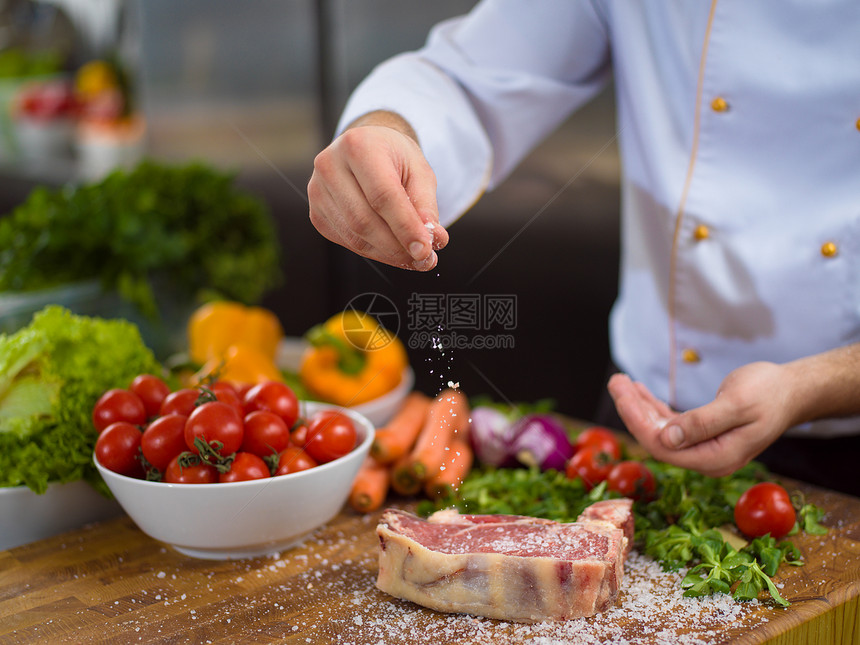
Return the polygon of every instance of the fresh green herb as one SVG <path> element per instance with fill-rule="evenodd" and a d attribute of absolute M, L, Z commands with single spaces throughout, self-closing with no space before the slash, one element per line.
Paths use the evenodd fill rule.
<path fill-rule="evenodd" d="M 761 464 L 751 463 L 728 477 L 710 478 L 689 470 L 650 460 L 646 463 L 657 479 L 657 495 L 653 500 L 635 502 L 634 507 L 636 531 L 635 540 L 641 551 L 654 558 L 667 570 L 688 569 L 682 583 L 685 595 L 694 597 L 719 593 L 732 594 L 737 601 L 757 598 L 761 592 L 769 593 L 774 601 L 783 606 L 789 604 L 779 593 L 771 578 L 782 563 L 797 566 L 802 564 L 798 549 L 789 541 L 778 542 L 769 536 L 758 538 L 739 550 L 732 546 L 717 528 L 733 522 L 733 508 L 742 493 L 752 485 L 767 478 L 769 473 Z M 533 516 L 562 521 L 574 521 L 586 506 L 596 501 L 618 496 L 607 489 L 604 483 L 587 492 L 581 481 L 552 470 L 541 472 L 536 469 L 476 469 L 468 476 L 454 496 L 435 502 L 424 502 L 419 507 L 419 513 L 428 514 L 440 508 L 453 506 L 466 513 L 511 514 Z M 822 511 L 811 505 L 805 516 L 815 528 Z"/>
<path fill-rule="evenodd" d="M 92 422 L 92 410 L 100 395 L 113 387 L 127 387 L 135 375 L 143 373 L 159 373 L 160 366 L 142 340 L 137 326 L 123 320 L 106 320 L 73 315 L 59 306 L 49 306 L 36 314 L 30 325 L 10 335 L 0 334 L 0 486 L 24 485 L 41 494 L 52 481 L 67 482 L 84 478 L 106 491 L 91 460 L 97 434 Z"/>
<path fill-rule="evenodd" d="M 472 408 L 479 407 L 491 407 L 501 412 L 513 421 L 530 414 L 542 414 L 554 411 L 556 404 L 556 400 L 549 398 L 542 399 L 532 402 L 519 402 L 505 403 L 499 402 L 487 395 L 477 395 L 470 398 L 470 405 Z"/>
<path fill-rule="evenodd" d="M 132 171 L 117 170 L 98 183 L 56 190 L 37 188 L 11 215 L 0 219 L 0 291 L 32 291 L 95 278 L 107 289 L 117 291 L 151 317 L 157 313 L 155 294 L 159 277 L 179 291 L 179 297 L 189 300 L 218 296 L 254 304 L 280 280 L 279 253 L 273 220 L 260 201 L 234 187 L 233 177 L 201 164 L 172 167 L 145 161 Z"/>
<path fill-rule="evenodd" d="M 802 493 L 798 491 L 791 495 L 792 501 L 797 513 L 797 521 L 789 535 L 793 535 L 801 531 L 815 535 L 822 535 L 827 533 L 827 528 L 820 523 L 823 518 L 823 510 L 814 505 L 807 503 Z"/>

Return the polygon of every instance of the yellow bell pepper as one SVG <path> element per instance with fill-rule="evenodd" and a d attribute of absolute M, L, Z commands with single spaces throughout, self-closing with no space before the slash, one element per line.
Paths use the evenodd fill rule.
<path fill-rule="evenodd" d="M 406 351 L 401 341 L 369 315 L 361 312 L 347 311 L 334 316 L 323 324 L 314 327 L 305 335 L 311 345 L 305 353 L 300 368 L 300 379 L 312 394 L 324 401 L 345 406 L 357 405 L 379 397 L 394 389 L 400 382 L 408 362 Z"/>
<path fill-rule="evenodd" d="M 237 302 L 227 301 L 216 301 L 202 306 L 193 313 L 188 324 L 189 357 L 193 363 L 203 364 L 213 359 L 222 358 L 227 350 L 234 345 L 248 346 L 256 349 L 271 361 L 275 360 L 278 346 L 284 334 L 279 319 L 270 311 L 261 307 L 249 307 Z"/>
<path fill-rule="evenodd" d="M 268 381 L 283 381 L 283 376 L 273 360 L 268 356 L 258 349 L 249 345 L 233 345 L 228 348 L 221 357 L 215 357 L 209 360 L 193 377 L 193 383 L 198 384 L 211 380 L 226 381 L 236 385 L 250 384 L 252 385 Z"/>

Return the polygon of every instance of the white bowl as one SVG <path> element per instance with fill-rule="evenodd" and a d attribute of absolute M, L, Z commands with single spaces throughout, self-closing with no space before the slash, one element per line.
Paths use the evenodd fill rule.
<path fill-rule="evenodd" d="M 116 501 L 106 498 L 83 480 L 66 483 L 51 483 L 44 494 L 38 494 L 25 486 L 0 488 L 0 550 L 4 550 L 69 531 L 89 523 L 123 515 L 122 509 Z"/>
<path fill-rule="evenodd" d="M 176 484 L 147 481 L 124 476 L 108 470 L 94 460 L 100 473 L 122 507 L 143 532 L 189 556 L 208 559 L 228 559 L 253 557 L 281 551 L 297 543 L 337 514 L 346 501 L 356 474 L 367 455 L 374 436 L 374 426 L 363 416 L 351 410 L 314 402 L 301 402 L 301 414 L 310 415 L 324 409 L 340 409 L 354 421 L 357 433 L 357 446 L 352 452 L 340 458 L 305 471 L 255 481 L 209 484 Z"/>
<path fill-rule="evenodd" d="M 376 427 L 380 427 L 384 425 L 392 418 L 414 386 L 414 372 L 408 365 L 404 370 L 400 383 L 392 390 L 377 398 L 349 408 L 364 416 Z M 308 345 L 304 338 L 288 337 L 282 340 L 278 348 L 277 363 L 280 367 L 298 373 L 302 357 Z"/>

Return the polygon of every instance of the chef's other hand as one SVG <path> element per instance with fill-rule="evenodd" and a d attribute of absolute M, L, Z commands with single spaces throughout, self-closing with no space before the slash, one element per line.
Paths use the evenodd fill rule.
<path fill-rule="evenodd" d="M 790 375 L 782 366 L 764 361 L 746 365 L 731 372 L 722 383 L 714 400 L 700 407 L 679 414 L 657 399 L 640 383 L 634 383 L 627 375 L 617 374 L 610 379 L 608 387 L 620 416 L 629 430 L 646 450 L 656 459 L 716 477 L 731 474 L 757 456 L 795 422 L 794 403 L 791 399 Z"/>
<path fill-rule="evenodd" d="M 414 132 L 405 120 L 391 112 L 373 112 L 357 120 L 316 157 L 308 189 L 311 222 L 324 237 L 362 256 L 397 267 L 427 271 L 437 264 L 436 251 L 448 243 L 448 233 L 439 223 L 436 199 L 436 179 L 419 146 Z"/>

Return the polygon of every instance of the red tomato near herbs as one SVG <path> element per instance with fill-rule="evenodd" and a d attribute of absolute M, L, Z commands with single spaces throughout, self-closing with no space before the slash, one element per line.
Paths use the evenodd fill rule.
<path fill-rule="evenodd" d="M 580 450 L 586 447 L 595 447 L 599 451 L 606 452 L 616 461 L 621 459 L 621 443 L 617 436 L 611 431 L 605 428 L 595 426 L 583 430 L 576 438 L 574 445 L 576 451 Z"/>
<path fill-rule="evenodd" d="M 160 415 L 163 416 L 171 414 L 177 414 L 188 417 L 196 408 L 197 401 L 201 394 L 199 390 L 190 388 L 184 388 L 170 393 L 165 399 L 160 410 Z"/>
<path fill-rule="evenodd" d="M 607 485 L 609 490 L 617 492 L 626 497 L 636 500 L 653 498 L 656 490 L 656 480 L 650 469 L 639 461 L 628 460 L 615 464 L 610 471 L 607 477 Z"/>
<path fill-rule="evenodd" d="M 118 421 L 105 428 L 98 437 L 95 447 L 95 454 L 99 463 L 109 470 L 124 475 L 139 478 L 143 476 L 143 467 L 138 457 L 142 434 L 136 425 L 123 421 Z"/>
<path fill-rule="evenodd" d="M 316 414 L 309 422 L 306 441 L 304 449 L 317 463 L 326 463 L 347 454 L 355 448 L 357 435 L 353 422 L 348 416 L 335 410 L 326 410 Z"/>
<path fill-rule="evenodd" d="M 265 461 L 258 456 L 248 452 L 238 452 L 231 463 L 228 471 L 219 473 L 218 480 L 222 483 L 245 481 L 266 478 L 270 477 L 270 471 Z"/>
<path fill-rule="evenodd" d="M 292 389 L 285 384 L 275 381 L 268 381 L 254 386 L 246 393 L 243 401 L 246 413 L 261 410 L 273 412 L 282 418 L 288 427 L 292 427 L 298 418 L 299 413 L 298 400 Z"/>
<path fill-rule="evenodd" d="M 186 446 L 193 452 L 199 454 L 195 440 L 199 438 L 207 444 L 222 457 L 226 457 L 238 451 L 242 444 L 244 432 L 242 420 L 234 408 L 228 404 L 218 401 L 211 401 L 196 407 L 186 421 L 184 433 Z"/>
<path fill-rule="evenodd" d="M 247 415 L 244 420 L 244 436 L 241 450 L 263 457 L 279 453 L 290 445 L 290 431 L 283 419 L 274 413 L 262 410 L 258 410 Z"/>
<path fill-rule="evenodd" d="M 179 464 L 180 456 L 176 456 L 168 465 L 163 475 L 162 481 L 167 483 L 188 484 L 205 484 L 218 482 L 218 472 L 214 466 L 201 462 L 188 466 L 183 467 Z"/>
<path fill-rule="evenodd" d="M 143 433 L 141 443 L 141 449 L 146 460 L 155 468 L 163 472 L 174 457 L 187 449 L 184 432 L 187 417 L 177 414 L 171 414 L 156 419 L 150 423 Z"/>
<path fill-rule="evenodd" d="M 278 464 L 275 475 L 285 475 L 310 469 L 318 466 L 317 462 L 306 453 L 303 449 L 296 446 L 290 446 L 280 453 Z"/>
<path fill-rule="evenodd" d="M 143 403 L 146 411 L 147 418 L 151 418 L 159 414 L 164 400 L 170 393 L 170 387 L 160 378 L 150 374 L 141 374 L 134 378 L 129 387 L 129 390 L 138 396 Z"/>
<path fill-rule="evenodd" d="M 735 506 L 734 513 L 735 522 L 742 533 L 752 538 L 759 537 L 769 533 L 773 538 L 779 538 L 787 534 L 794 526 L 796 519 L 796 514 L 789 495 L 785 488 L 775 483 L 769 482 L 763 482 L 754 485 L 742 494 Z"/>
<path fill-rule="evenodd" d="M 614 464 L 611 455 L 593 446 L 585 446 L 577 451 L 569 461 L 566 467 L 566 477 L 573 479 L 580 478 L 584 482 L 587 489 L 589 490 L 607 478 Z"/>
<path fill-rule="evenodd" d="M 147 417 L 146 408 L 140 398 L 131 391 L 119 388 L 115 388 L 107 391 L 99 398 L 93 409 L 92 418 L 93 424 L 100 433 L 114 423 L 121 421 L 140 426 L 146 423 Z"/>

